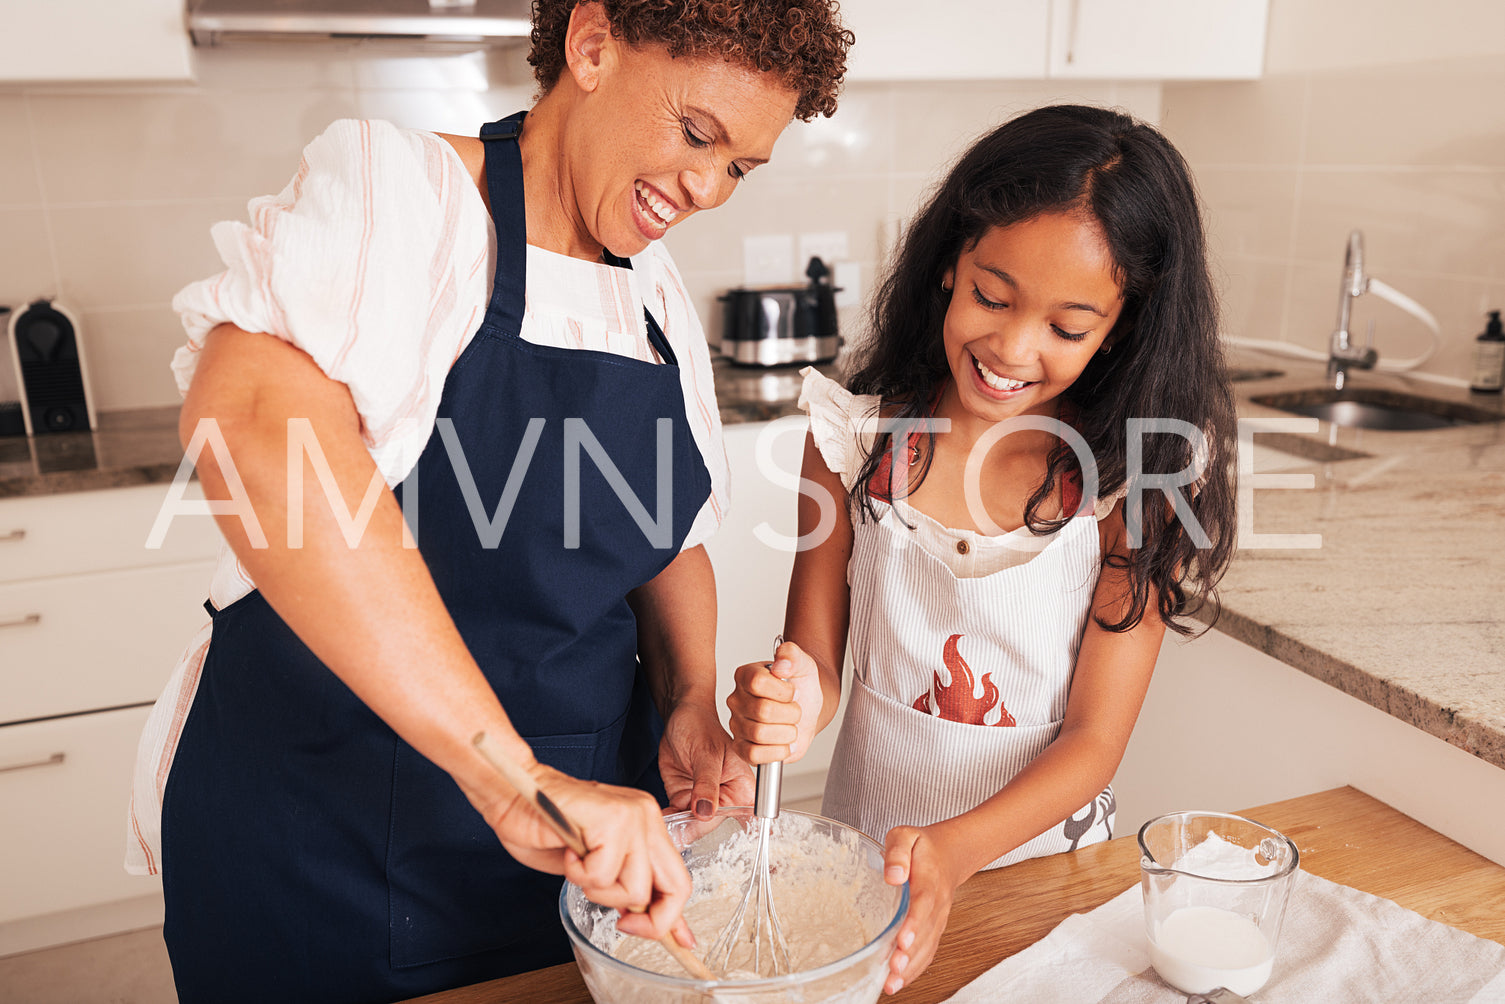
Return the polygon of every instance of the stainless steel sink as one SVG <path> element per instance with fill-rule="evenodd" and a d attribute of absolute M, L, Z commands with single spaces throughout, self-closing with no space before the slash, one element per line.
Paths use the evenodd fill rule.
<path fill-rule="evenodd" d="M 1488 410 L 1460 402 L 1448 401 L 1379 388 L 1348 387 L 1340 391 L 1329 388 L 1316 388 L 1280 393 L 1250 396 L 1249 400 L 1253 403 L 1312 417 L 1341 426 L 1392 431 L 1430 430 L 1505 420 L 1505 413 Z"/>

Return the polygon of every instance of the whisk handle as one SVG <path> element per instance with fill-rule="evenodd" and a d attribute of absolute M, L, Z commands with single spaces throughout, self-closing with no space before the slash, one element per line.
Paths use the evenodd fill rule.
<path fill-rule="evenodd" d="M 755 790 L 754 813 L 757 818 L 777 818 L 780 810 L 783 762 L 777 761 L 758 765 L 755 769 Z"/>

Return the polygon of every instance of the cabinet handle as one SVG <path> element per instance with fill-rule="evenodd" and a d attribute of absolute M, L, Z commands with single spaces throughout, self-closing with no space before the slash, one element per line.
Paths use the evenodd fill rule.
<path fill-rule="evenodd" d="M 0 765 L 0 773 L 42 767 L 61 765 L 65 762 L 65 752 L 56 752 L 43 759 Z"/>
<path fill-rule="evenodd" d="M 25 615 L 7 620 L 0 620 L 0 629 L 21 627 L 34 625 L 39 623 L 42 616 L 38 613 L 30 613 Z"/>
<path fill-rule="evenodd" d="M 23 528 L 18 528 L 0 536 L 0 543 L 7 542 L 19 542 L 25 538 L 27 531 Z"/>

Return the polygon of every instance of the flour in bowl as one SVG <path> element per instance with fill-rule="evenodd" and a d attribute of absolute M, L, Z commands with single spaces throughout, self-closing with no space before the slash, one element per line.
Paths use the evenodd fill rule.
<path fill-rule="evenodd" d="M 789 948 L 793 972 L 815 969 L 850 955 L 871 941 L 888 922 L 890 912 L 864 904 L 864 893 L 873 884 L 872 870 L 858 866 L 857 842 L 815 831 L 806 818 L 792 815 L 780 816 L 770 834 L 769 858 L 772 902 Z M 755 829 L 738 832 L 718 846 L 715 857 L 700 864 L 693 872 L 694 889 L 684 914 L 703 954 L 732 920 L 753 876 L 758 839 Z M 683 970 L 659 943 L 642 938 L 626 938 L 612 951 L 614 956 L 637 967 L 679 976 Z M 750 907 L 725 975 L 727 979 L 754 979 L 774 975 L 765 956 L 761 971 L 753 971 L 753 911 Z"/>
<path fill-rule="evenodd" d="M 884 883 L 882 846 L 846 825 L 821 817 L 786 809 L 772 825 L 770 845 L 772 900 L 794 960 L 791 974 L 759 977 L 751 968 L 747 944 L 735 948 L 729 968 L 710 989 L 689 977 L 658 943 L 624 935 L 616 928 L 617 912 L 589 902 L 577 886 L 567 885 L 562 901 L 582 977 L 597 1004 L 789 1004 L 873 1004 L 879 999 L 906 897 L 904 889 Z M 714 820 L 701 821 L 684 812 L 667 820 L 671 835 L 682 849 L 695 886 L 685 914 L 697 940 L 696 954 L 703 958 L 731 918 L 746 889 L 757 854 L 756 827 L 747 808 L 723 809 Z"/>

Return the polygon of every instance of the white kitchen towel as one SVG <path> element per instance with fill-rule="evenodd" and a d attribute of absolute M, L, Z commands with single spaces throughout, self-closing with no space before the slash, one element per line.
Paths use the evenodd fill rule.
<path fill-rule="evenodd" d="M 1260 1004 L 1502 1004 L 1505 1000 L 1505 946 L 1430 920 L 1387 900 L 1303 872 L 1297 876 L 1278 946 L 1271 980 L 1252 998 Z M 1184 1004 L 1186 996 L 1161 981 L 1149 963 L 1140 887 L 1135 885 L 1093 911 L 1070 916 L 1042 940 L 999 964 L 949 998 L 948 1004 L 1088 1004 Z"/>

